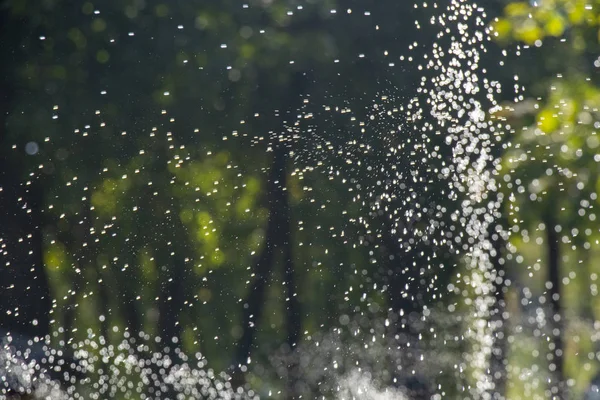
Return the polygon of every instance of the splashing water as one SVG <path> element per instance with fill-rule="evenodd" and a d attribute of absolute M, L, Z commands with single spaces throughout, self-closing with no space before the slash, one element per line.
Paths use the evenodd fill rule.
<path fill-rule="evenodd" d="M 302 97 L 301 106 L 250 113 L 212 149 L 192 150 L 178 130 L 189 130 L 176 110 L 169 108 L 170 89 L 162 91 L 160 124 L 146 126 L 141 114 L 138 129 L 146 134 L 141 148 L 129 141 L 132 134 L 122 131 L 113 145 L 124 149 L 123 159 L 101 168 L 102 184 L 83 188 L 82 204 L 51 205 L 46 212 L 52 215 L 59 209 L 57 221 L 78 220 L 83 232 L 78 236 L 72 269 L 77 283 L 52 305 L 57 315 L 60 303 L 71 317 L 71 327 L 54 329 L 51 336 L 33 340 L 8 332 L 0 355 L 1 395 L 14 391 L 52 398 L 180 398 L 239 399 L 280 396 L 282 391 L 237 385 L 235 373 L 215 373 L 202 353 L 189 356 L 179 348 L 179 338 L 204 330 L 202 326 L 178 333 L 168 346 L 158 332 L 145 333 L 134 312 L 126 317 L 122 341 L 114 339 L 120 329 L 108 330 L 110 283 L 132 279 L 133 256 L 111 252 L 116 249 L 142 247 L 142 274 L 158 289 L 119 293 L 120 300 L 133 305 L 142 299 L 158 302 L 144 315 L 150 326 L 162 315 L 196 269 L 202 270 L 202 282 L 209 282 L 228 257 L 239 252 L 235 228 L 248 233 L 251 254 L 239 257 L 248 266 L 252 257 L 261 251 L 257 241 L 270 232 L 253 232 L 249 225 L 266 220 L 263 209 L 251 213 L 259 179 L 270 168 L 234 159 L 223 149 L 230 141 L 256 152 L 278 154 L 281 148 L 294 163 L 290 185 L 282 184 L 283 176 L 271 175 L 272 193 L 299 191 L 297 205 L 320 216 L 331 202 L 328 191 L 315 194 L 310 183 L 322 179 L 345 188 L 352 198 L 329 231 L 350 252 L 367 248 L 370 254 L 364 267 L 344 258 L 337 269 L 360 278 L 344 291 L 347 312 L 338 318 L 340 324 L 324 332 L 305 333 L 304 341 L 267 361 L 236 360 L 241 370 L 270 383 L 295 379 L 294 393 L 343 399 L 421 399 L 418 386 L 436 399 L 458 390 L 442 386 L 455 378 L 463 386 L 457 391 L 474 399 L 490 398 L 494 389 L 490 361 L 494 344 L 494 327 L 490 322 L 499 275 L 493 261 L 497 250 L 491 236 L 508 236 L 498 219 L 501 199 L 496 178 L 500 168 L 496 153 L 506 127 L 488 118 L 500 108 L 495 99 L 501 88 L 480 64 L 491 38 L 487 17 L 482 7 L 465 1 L 416 5 L 430 20 L 414 21 L 418 33 L 427 23 L 435 28 L 433 43 L 411 43 L 403 56 L 393 55 L 405 66 L 407 76 L 420 76 L 410 96 L 390 88 L 376 92 L 366 110 L 354 105 L 350 94 L 342 102 L 318 78 Z M 100 302 L 105 308 L 99 318 L 78 317 L 91 323 L 82 340 L 63 340 L 60 336 L 77 332 L 71 311 L 81 303 Z M 95 158 L 87 140 L 120 128 L 107 126 L 98 109 L 99 120 L 75 129 L 76 148 Z M 75 190 L 95 174 L 64 168 L 65 187 L 55 190 L 53 203 Z M 179 299 L 182 309 L 209 304 L 214 293 L 204 287 L 194 295 Z M 461 311 L 437 304 L 459 287 L 469 294 Z M 204 65 L 198 70 L 219 75 L 225 70 L 229 81 L 243 81 L 239 68 Z M 171 236 L 190 231 L 199 226 L 195 250 L 171 240 Z M 306 238 L 307 254 L 319 248 L 318 239 L 299 235 L 304 230 L 321 231 L 320 219 L 311 226 L 299 224 L 298 237 Z M 387 49 L 383 58 L 360 53 L 351 56 L 396 68 Z M 140 212 L 147 212 L 157 225 L 130 231 Z M 242 271 L 232 285 L 250 288 L 250 279 L 263 273 Z M 59 265 L 64 262 L 66 249 L 56 246 L 47 258 Z M 241 222 L 226 224 L 215 209 L 222 205 Z M 314 268 L 322 268 L 319 256 L 331 264 L 328 248 L 320 256 L 308 254 Z M 162 179 L 174 188 L 172 195 L 153 190 Z M 390 260 L 401 260 L 388 276 L 378 270 Z M 284 134 L 271 125 L 270 114 L 284 120 Z M 26 153 L 35 155 L 45 146 L 29 141 Z M 100 266 L 93 271 L 82 272 L 84 260 L 93 260 Z M 227 291 L 222 297 L 230 296 L 247 310 L 251 303 Z M 48 235 L 55 244 L 67 229 L 63 227 Z M 382 311 L 378 297 L 389 296 L 391 307 Z M 253 37 L 252 28 L 244 24 L 239 35 Z M 216 317 L 213 339 L 219 343 L 220 323 Z M 104 49 L 95 55 L 100 64 L 110 56 Z M 195 23 L 210 27 L 210 19 L 201 15 Z M 60 144 L 55 151 L 59 159 L 69 152 Z M 71 40 L 79 46 L 83 40 L 71 30 Z M 402 276 L 410 277 L 400 287 L 393 279 Z M 181 205 L 201 201 L 204 209 Z M 177 273 L 157 265 L 176 264 Z M 117 205 L 132 210 L 119 216 Z M 299 7 L 289 18 L 302 18 Z M 56 118 L 63 118 L 57 105 L 53 111 Z M 102 244 L 110 250 L 103 254 L 97 250 Z M 157 5 L 156 15 L 168 12 Z M 181 327 L 179 319 L 167 324 Z M 122 41 L 137 36 L 131 31 Z M 226 107 L 218 99 L 215 109 Z M 161 251 L 171 257 L 159 260 Z M 100 21 L 93 28 L 103 32 Z M 219 46 L 226 53 L 229 44 Z M 30 179 L 42 179 L 33 172 Z M 457 263 L 464 267 L 456 274 Z"/>
<path fill-rule="evenodd" d="M 341 379 L 338 391 L 338 399 L 341 400 L 357 399 L 359 398 L 371 400 L 391 400 L 393 399 L 402 400 L 406 399 L 400 391 L 389 389 L 379 390 L 373 387 L 370 378 L 357 371 L 354 371 Z"/>
<path fill-rule="evenodd" d="M 9 335 L 3 349 L 1 370 L 4 377 L 4 389 L 17 387 L 19 392 L 32 393 L 35 397 L 56 399 L 79 398 L 113 398 L 118 395 L 130 398 L 135 396 L 160 398 L 174 392 L 197 398 L 216 399 L 246 399 L 257 398 L 252 390 L 246 393 L 241 390 L 235 390 L 231 387 L 230 378 L 226 373 L 217 374 L 211 369 L 205 369 L 206 359 L 198 352 L 192 359 L 176 348 L 172 350 L 165 346 L 160 353 L 150 351 L 148 335 L 141 333 L 139 338 L 131 338 L 126 331 L 125 337 L 117 346 L 106 345 L 106 339 L 102 337 L 97 338 L 90 332 L 91 339 L 72 345 L 74 357 L 70 365 L 66 365 L 63 351 L 51 349 L 49 341 L 28 344 L 28 352 L 45 353 L 36 360 L 31 355 L 18 350 Z M 61 376 L 62 389 L 51 377 L 52 373 Z M 160 343 L 158 337 L 155 342 Z M 73 386 L 66 386 L 69 382 Z"/>

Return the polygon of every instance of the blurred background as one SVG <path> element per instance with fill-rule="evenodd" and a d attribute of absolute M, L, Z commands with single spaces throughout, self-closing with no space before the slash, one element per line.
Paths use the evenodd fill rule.
<path fill-rule="evenodd" d="M 198 358 L 194 366 L 228 372 L 226 387 L 267 398 L 394 398 L 593 399 L 600 370 L 600 306 L 598 291 L 600 224 L 595 213 L 599 201 L 600 1 L 566 0 L 453 2 L 249 0 L 246 4 L 237 1 L 129 0 L 125 1 L 3 0 L 0 7 L 0 333 L 12 335 L 15 346 L 41 336 L 70 357 L 87 344 L 98 375 L 139 376 L 111 361 L 113 348 L 156 362 L 167 346 Z M 474 243 L 462 218 L 469 191 L 453 190 L 455 149 L 465 147 L 467 164 L 485 151 L 489 161 L 478 173 L 489 183 L 481 204 L 490 202 L 485 235 L 489 269 L 476 276 L 469 264 Z M 462 77 L 445 76 L 482 86 L 480 92 L 457 86 L 453 105 L 472 116 L 471 98 L 483 104 L 482 128 L 466 143 L 449 140 L 438 115 L 428 110 L 429 99 L 454 89 L 438 72 L 452 65 L 454 42 L 475 50 L 463 52 Z M 136 377 L 100 380 L 63 367 L 56 378 L 73 384 L 72 391 L 97 398 L 174 398 L 175 385 L 157 389 Z M 377 389 L 371 397 L 341 393 L 339 387 L 364 380 Z M 123 338 L 138 338 L 146 347 L 119 348 Z"/>

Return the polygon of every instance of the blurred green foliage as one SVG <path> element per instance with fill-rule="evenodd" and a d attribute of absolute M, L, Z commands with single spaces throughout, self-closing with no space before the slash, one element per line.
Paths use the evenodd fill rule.
<path fill-rule="evenodd" d="M 521 302 L 520 287 L 532 288 L 532 298 L 544 295 L 548 290 L 538 276 L 547 277 L 548 263 L 544 232 L 553 228 L 545 225 L 547 215 L 551 214 L 558 225 L 562 253 L 560 264 L 561 301 L 566 323 L 562 333 L 565 343 L 565 380 L 570 380 L 573 398 L 580 398 L 599 367 L 595 354 L 599 349 L 594 333 L 598 316 L 596 281 L 598 272 L 594 247 L 600 238 L 595 209 L 598 204 L 598 130 L 600 91 L 598 73 L 600 3 L 593 1 L 565 0 L 542 0 L 534 3 L 510 2 L 504 9 L 503 15 L 492 24 L 497 41 L 518 57 L 510 56 L 507 65 L 513 65 L 518 74 L 514 81 L 515 87 L 524 87 L 518 103 L 506 103 L 507 117 L 513 128 L 503 163 L 505 195 L 510 198 L 509 219 L 513 234 L 511 243 L 518 252 L 512 269 L 517 286 L 512 301 Z M 548 361 L 543 361 L 544 349 L 512 346 L 515 367 L 531 363 L 537 367 L 529 373 L 540 374 L 537 398 L 545 398 L 543 380 Z M 536 398 L 530 388 L 524 388 L 514 380 L 510 383 L 509 398 Z M 524 353 L 535 352 L 534 360 L 526 361 Z"/>

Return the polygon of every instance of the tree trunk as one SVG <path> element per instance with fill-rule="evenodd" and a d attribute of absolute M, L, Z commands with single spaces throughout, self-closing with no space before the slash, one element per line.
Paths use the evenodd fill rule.
<path fill-rule="evenodd" d="M 297 289 L 296 274 L 293 256 L 291 230 L 291 219 L 288 195 L 286 190 L 283 194 L 284 203 L 281 208 L 282 216 L 281 237 L 281 245 L 283 246 L 284 268 L 284 283 L 286 290 L 286 308 L 287 342 L 290 352 L 290 357 L 288 363 L 287 399 L 294 399 L 299 397 L 296 385 L 299 378 L 298 360 L 294 352 L 294 350 L 301 336 L 301 329 L 302 325 L 301 316 L 301 309 L 297 294 Z M 285 180 L 280 183 L 284 189 L 286 186 Z M 287 176 L 284 174 L 284 180 Z"/>
<path fill-rule="evenodd" d="M 552 343 L 554 345 L 552 362 L 556 368 L 553 372 L 555 379 L 554 383 L 558 389 L 557 398 L 561 399 L 565 399 L 564 386 L 565 380 L 563 364 L 564 353 L 562 336 L 563 332 L 563 319 L 561 303 L 561 293 L 560 262 L 561 257 L 559 236 L 555 228 L 557 223 L 553 214 L 554 209 L 551 209 L 545 217 L 547 252 L 548 274 L 550 300 L 551 312 L 550 322 Z"/>
<path fill-rule="evenodd" d="M 180 343 L 182 330 L 179 321 L 184 305 L 185 297 L 186 267 L 184 258 L 180 249 L 171 248 L 162 250 L 168 252 L 175 251 L 174 255 L 168 258 L 168 262 L 160 268 L 166 268 L 160 283 L 161 287 L 159 307 L 159 317 L 158 324 L 160 336 L 168 343 Z M 181 236 L 178 240 L 185 240 Z"/>
<path fill-rule="evenodd" d="M 505 310 L 506 278 L 505 260 L 504 256 L 506 247 L 506 241 L 501 232 L 492 229 L 490 237 L 492 245 L 491 261 L 497 276 L 495 284 L 495 302 L 490 320 L 491 325 L 493 330 L 494 338 L 490 363 L 490 369 L 492 380 L 494 386 L 491 399 L 496 400 L 504 400 L 506 397 L 506 387 L 507 373 L 506 369 L 508 345 L 507 341 L 508 325 L 508 321 L 502 316 Z M 507 226 L 503 223 L 499 226 L 504 227 Z M 502 218 L 502 222 L 507 222 Z"/>
<path fill-rule="evenodd" d="M 286 398 L 293 399 L 298 397 L 296 383 L 298 379 L 298 366 L 293 350 L 296 346 L 301 336 L 301 314 L 300 305 L 297 295 L 297 287 L 292 248 L 290 207 L 286 189 L 286 151 L 284 147 L 278 145 L 274 151 L 268 187 L 268 196 L 269 216 L 264 246 L 253 270 L 255 277 L 253 285 L 244 303 L 243 322 L 243 333 L 239 342 L 234 365 L 234 383 L 239 386 L 243 381 L 241 374 L 237 367 L 246 364 L 250 355 L 258 324 L 263 313 L 267 286 L 273 270 L 275 250 L 279 249 L 283 251 L 284 267 L 284 284 L 286 288 L 286 316 L 287 334 L 286 343 L 289 349 L 288 370 L 288 376 L 286 386 Z"/>
<path fill-rule="evenodd" d="M 127 326 L 132 336 L 137 337 L 142 330 L 142 319 L 136 304 L 136 294 L 128 287 L 131 286 L 131 282 L 135 282 L 138 278 L 130 273 L 129 274 L 125 274 L 123 278 L 117 280 L 118 282 L 121 300 L 123 304 L 121 310 Z"/>
<path fill-rule="evenodd" d="M 287 214 L 283 211 L 287 202 L 286 194 L 284 190 L 286 176 L 285 165 L 285 151 L 281 148 L 275 148 L 267 189 L 267 196 L 269 215 L 264 246 L 255 264 L 253 271 L 255 278 L 252 286 L 244 303 L 242 334 L 235 357 L 235 368 L 240 364 L 246 364 L 252 347 L 256 330 L 256 325 L 259 321 L 262 314 L 268 281 L 272 273 L 275 249 L 279 244 L 283 236 L 281 230 L 286 223 L 284 219 Z"/>
<path fill-rule="evenodd" d="M 74 271 L 71 283 L 72 286 L 64 313 L 64 337 L 65 343 L 70 344 L 73 339 L 73 331 L 76 322 L 78 303 L 78 297 L 84 283 L 84 274 L 82 265 L 78 262 L 74 262 L 73 267 L 80 272 Z"/>
<path fill-rule="evenodd" d="M 109 340 L 109 328 L 108 323 L 110 314 L 109 303 L 109 296 L 104 276 L 98 263 L 94 261 L 96 280 L 98 284 L 99 298 L 98 300 L 99 302 L 98 306 L 100 314 L 105 318 L 100 320 L 100 333 L 103 338 L 107 341 Z"/>
<path fill-rule="evenodd" d="M 234 385 L 242 385 L 243 379 L 238 366 L 247 364 L 255 336 L 257 326 L 263 313 L 268 281 L 274 268 L 274 256 L 276 248 L 283 251 L 284 271 L 283 277 L 286 288 L 286 322 L 288 331 L 286 341 L 291 353 L 301 336 L 301 319 L 300 304 L 296 296 L 297 288 L 292 249 L 290 205 L 287 193 L 287 172 L 286 168 L 287 156 L 286 143 L 275 137 L 273 147 L 273 156 L 266 190 L 269 213 L 264 246 L 253 268 L 254 282 L 245 300 L 242 321 L 242 335 L 238 343 L 234 361 Z M 301 106 L 302 94 L 306 93 L 309 82 L 307 74 L 298 71 L 291 77 L 289 91 L 284 92 L 286 99 L 293 99 L 283 111 L 288 116 L 291 111 Z M 278 90 L 280 88 L 271 88 L 265 83 L 270 81 L 264 70 L 258 75 L 257 98 L 272 97 L 273 89 Z M 296 365 L 288 365 L 287 398 L 295 398 Z M 285 129 L 288 122 L 282 120 L 279 129 Z"/>
<path fill-rule="evenodd" d="M 76 324 L 78 303 L 80 291 L 84 289 L 87 268 L 91 263 L 95 263 L 95 250 L 91 235 L 93 224 L 91 202 L 89 196 L 83 201 L 81 210 L 79 214 L 81 218 L 81 222 L 73 225 L 64 235 L 59 235 L 59 239 L 67 248 L 74 259 L 72 265 L 72 269 L 71 290 L 64 314 L 65 343 L 70 343 L 73 339 L 73 330 Z"/>
<path fill-rule="evenodd" d="M 284 280 L 286 288 L 287 318 L 287 327 L 288 331 L 287 342 L 291 349 L 296 346 L 301 335 L 301 321 L 300 304 L 297 295 L 297 287 L 296 274 L 294 266 L 289 218 L 283 229 L 284 237 L 283 241 L 285 263 Z"/>
<path fill-rule="evenodd" d="M 402 332 L 409 333 L 412 319 L 418 318 L 417 313 L 422 305 L 417 297 L 420 293 L 421 287 L 419 283 L 419 274 L 412 265 L 413 260 L 412 251 L 406 252 L 400 246 L 396 239 L 387 228 L 383 234 L 383 245 L 388 261 L 387 270 L 392 273 L 388 278 L 388 282 L 389 286 L 387 292 L 389 305 L 395 315 L 398 319 L 395 325 L 397 332 Z"/>

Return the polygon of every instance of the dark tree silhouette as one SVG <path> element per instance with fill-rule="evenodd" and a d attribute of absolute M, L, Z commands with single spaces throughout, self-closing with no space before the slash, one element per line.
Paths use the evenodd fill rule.
<path fill-rule="evenodd" d="M 49 335 L 51 303 L 48 278 L 44 269 L 42 223 L 43 190 L 39 182 L 33 181 L 29 184 L 23 184 L 19 171 L 23 171 L 26 139 L 21 139 L 16 145 L 16 149 L 8 142 L 7 125 L 13 99 L 16 92 L 14 72 L 10 67 L 18 56 L 18 37 L 23 28 L 23 22 L 8 16 L 8 11 L 0 9 L 0 43 L 2 62 L 0 66 L 0 258 L 0 329 L 32 337 Z"/>
<path fill-rule="evenodd" d="M 563 340 L 563 323 L 562 319 L 563 315 L 562 310 L 560 267 L 560 262 L 561 256 L 559 235 L 556 230 L 557 223 L 555 215 L 555 208 L 550 204 L 544 218 L 544 223 L 546 227 L 547 262 L 548 268 L 548 281 L 550 285 L 549 292 L 551 311 L 551 320 L 550 326 L 552 330 L 551 335 L 553 339 L 552 344 L 554 345 L 552 362 L 555 366 L 554 374 L 556 381 L 555 383 L 559 391 L 558 395 L 562 400 L 564 397 L 564 383 L 565 381 L 563 361 L 564 357 Z"/>
<path fill-rule="evenodd" d="M 494 386 L 492 391 L 491 398 L 495 400 L 502 400 L 506 398 L 506 387 L 507 373 L 506 369 L 508 346 L 507 338 L 509 334 L 508 325 L 508 321 L 504 318 L 503 314 L 506 308 L 505 296 L 508 289 L 505 264 L 506 260 L 505 255 L 507 243 L 507 238 L 503 236 L 503 231 L 507 226 L 506 218 L 500 217 L 497 224 L 492 224 L 490 231 L 490 239 L 492 246 L 491 257 L 491 261 L 497 274 L 495 285 L 495 302 L 490 314 L 490 321 L 494 334 L 494 343 L 492 349 L 490 364 L 490 370 L 492 379 Z"/>

